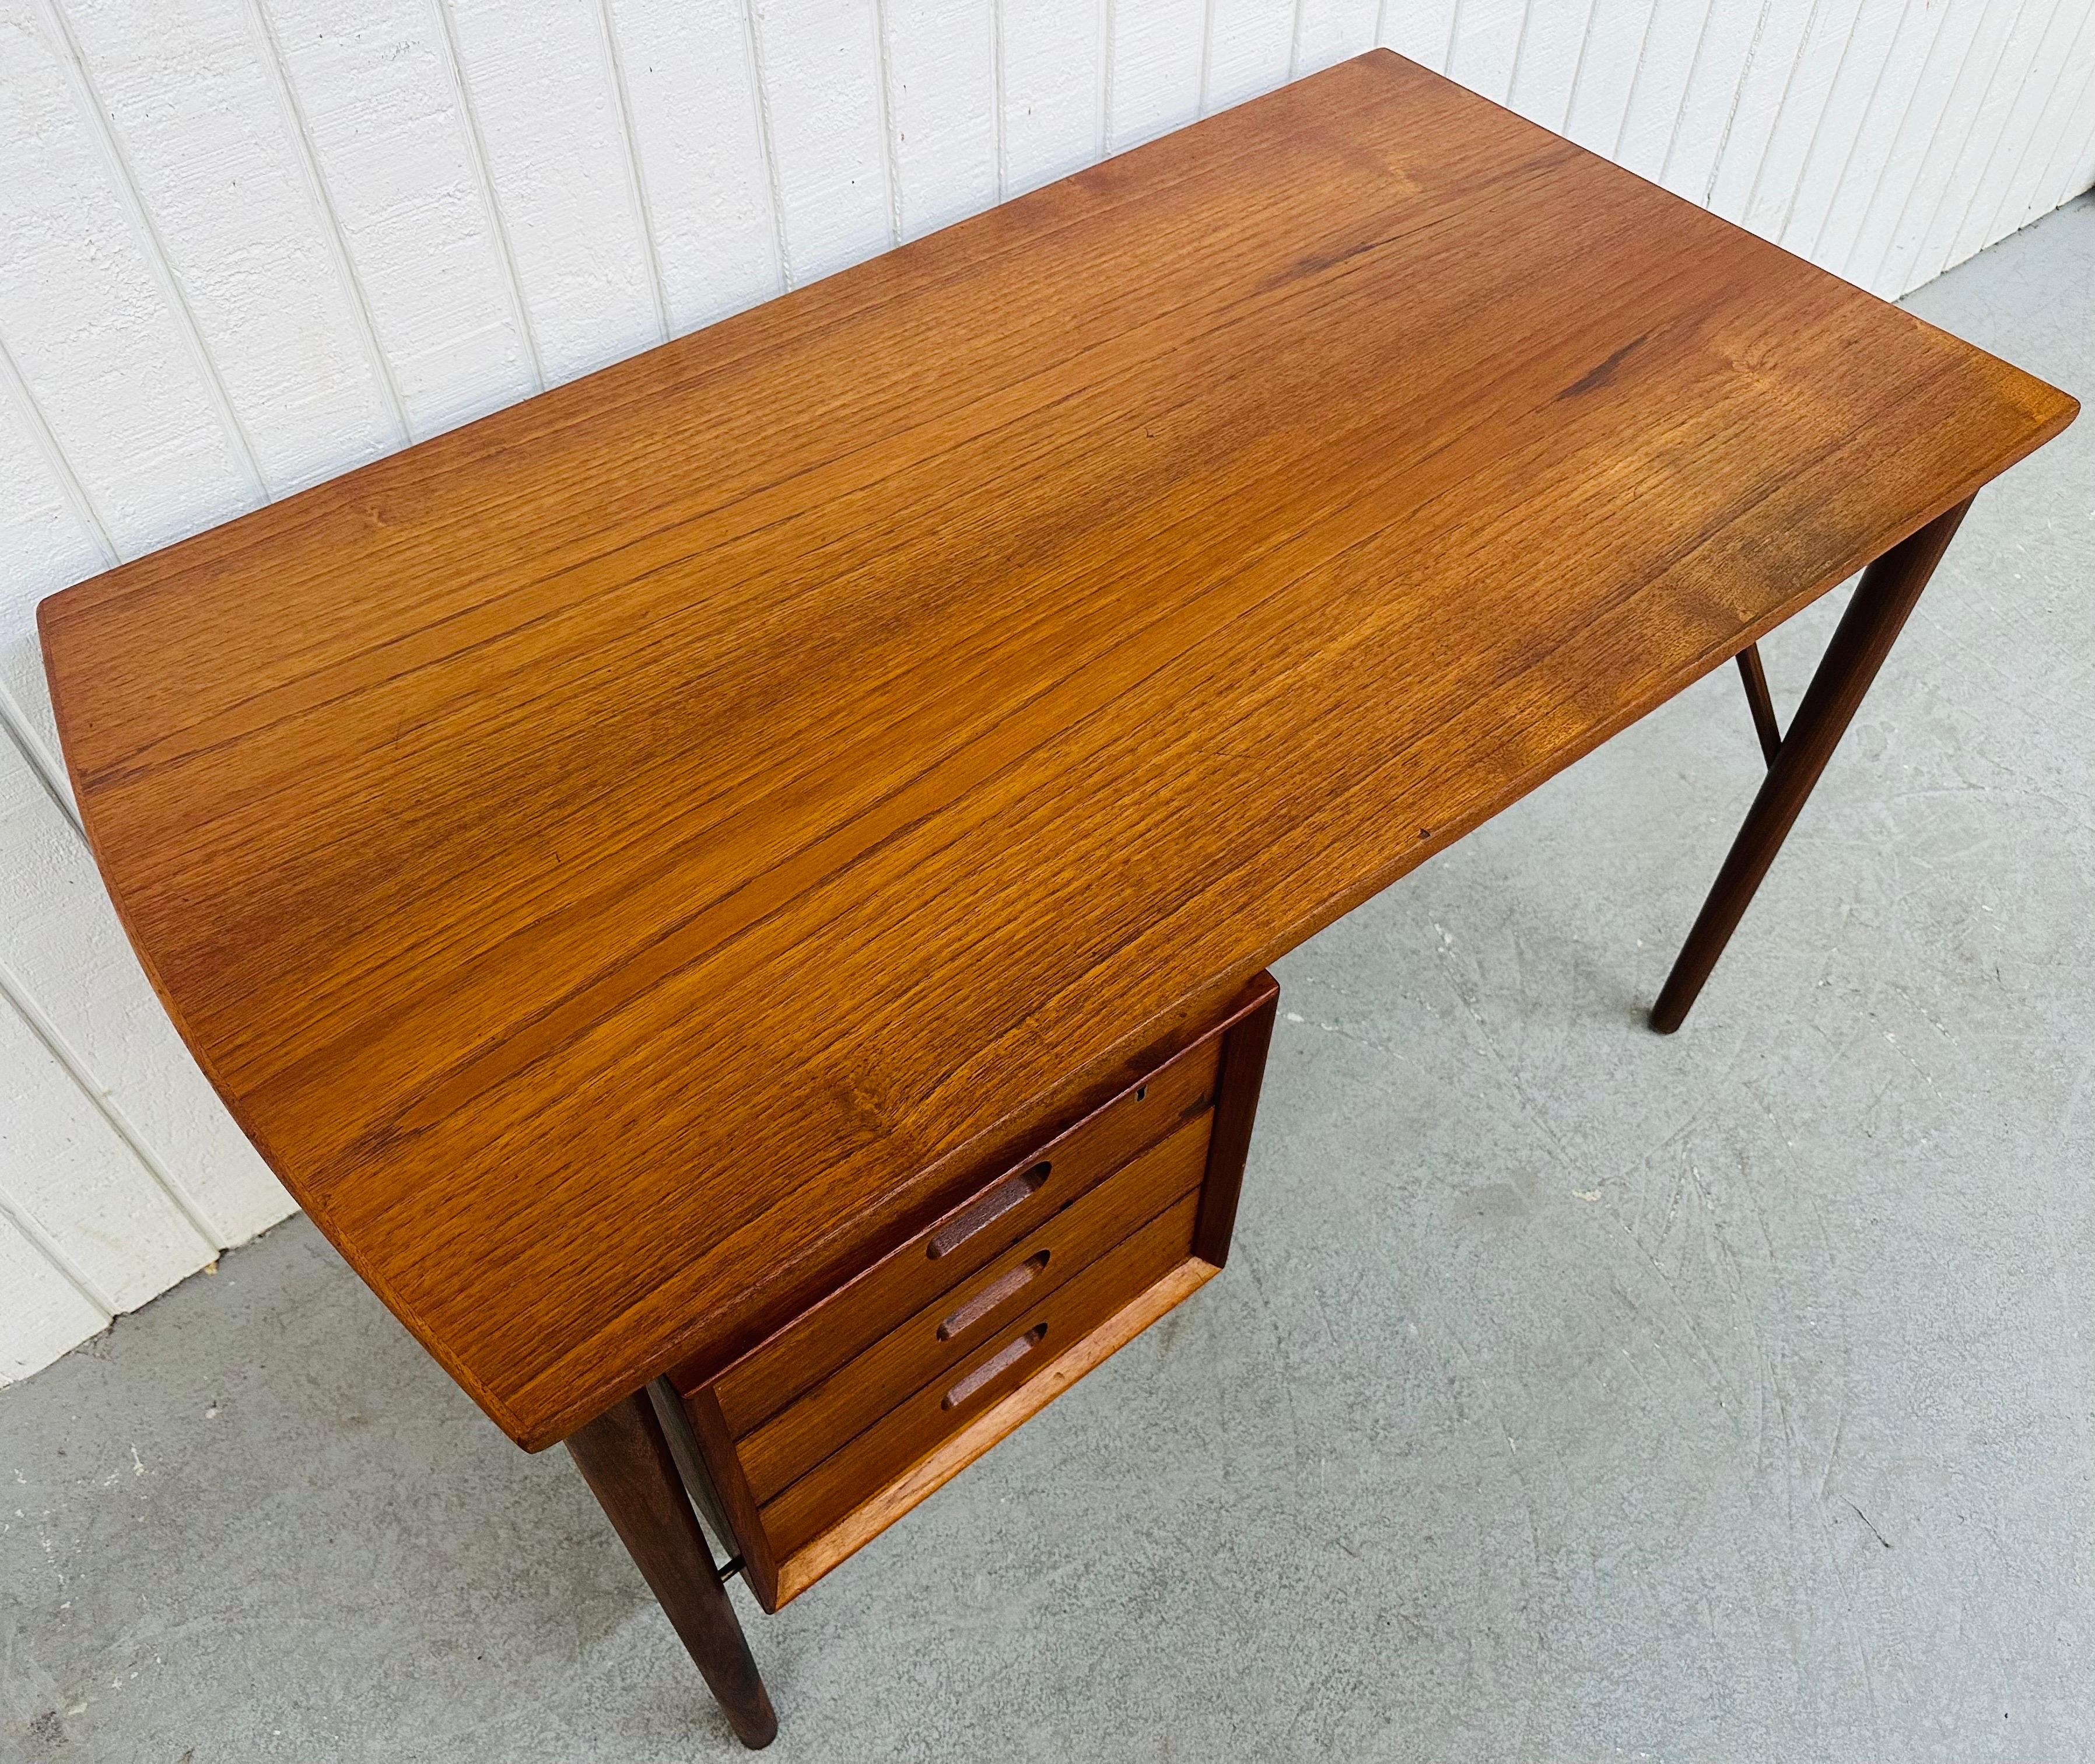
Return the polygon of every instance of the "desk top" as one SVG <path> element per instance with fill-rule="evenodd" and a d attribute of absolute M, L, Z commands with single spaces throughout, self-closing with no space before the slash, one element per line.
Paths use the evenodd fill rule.
<path fill-rule="evenodd" d="M 735 1352 L 891 1234 L 949 1204 L 981 1166 L 1246 977 L 1649 710 L 2065 426 L 2070 398 L 1385 51 L 1336 68 L 803 290 L 139 560 L 46 601 L 41 623 L 65 748 L 92 843 L 131 935 L 174 1018 L 244 1129 L 352 1263 L 513 1438 L 540 1448 L 676 1360 Z"/>

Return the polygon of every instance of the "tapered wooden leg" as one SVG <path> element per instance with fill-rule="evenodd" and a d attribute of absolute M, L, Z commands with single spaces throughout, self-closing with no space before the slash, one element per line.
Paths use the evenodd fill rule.
<path fill-rule="evenodd" d="M 777 1720 L 738 1618 L 685 1491 L 668 1443 L 644 1390 L 616 1405 L 565 1440 L 572 1457 L 671 1621 L 739 1739 L 752 1749 L 767 1745 L 776 1735 Z"/>
<path fill-rule="evenodd" d="M 1736 658 L 1743 680 L 1751 715 L 1766 764 L 1772 765 L 1781 743 L 1781 734 L 1757 643 L 1748 645 Z"/>
<path fill-rule="evenodd" d="M 1879 558 L 1866 568 L 1787 734 L 1783 736 L 1760 790 L 1653 1010 L 1650 1025 L 1662 1034 L 1676 1030 L 1691 1008 L 1970 505 L 1968 498 Z"/>

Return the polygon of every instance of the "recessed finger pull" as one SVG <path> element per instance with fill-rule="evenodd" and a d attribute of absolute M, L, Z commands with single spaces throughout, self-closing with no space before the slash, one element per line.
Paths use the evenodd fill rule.
<path fill-rule="evenodd" d="M 1048 1326 L 1043 1323 L 1023 1334 L 956 1383 L 947 1393 L 941 1405 L 948 1410 L 957 1407 L 1032 1352 L 1046 1335 Z"/>
<path fill-rule="evenodd" d="M 1048 1265 L 1051 1252 L 1043 1250 L 1013 1268 L 955 1310 L 938 1326 L 937 1335 L 940 1340 L 952 1340 L 1001 1306 L 1008 1299 L 1030 1284 Z"/>
<path fill-rule="evenodd" d="M 927 1256 L 934 1260 L 952 1252 L 970 1238 L 1038 1191 L 1052 1169 L 1050 1161 L 1042 1161 L 1027 1169 L 1005 1177 L 985 1191 L 931 1237 L 927 1246 Z"/>

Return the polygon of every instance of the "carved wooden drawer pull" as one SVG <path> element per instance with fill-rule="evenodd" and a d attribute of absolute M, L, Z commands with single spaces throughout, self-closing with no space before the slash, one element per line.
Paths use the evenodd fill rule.
<path fill-rule="evenodd" d="M 942 1406 L 947 1409 L 957 1407 L 1031 1352 L 1044 1336 L 1048 1328 L 1044 1323 L 1034 1326 L 960 1380 L 947 1393 Z"/>
<path fill-rule="evenodd" d="M 1043 1250 L 1013 1268 L 955 1310 L 938 1326 L 937 1335 L 939 1340 L 950 1340 L 967 1331 L 1003 1304 L 1005 1300 L 1031 1283 L 1048 1264 L 1052 1252 Z"/>
<path fill-rule="evenodd" d="M 932 1236 L 927 1245 L 927 1256 L 935 1260 L 956 1249 L 968 1239 L 1037 1192 L 1049 1176 L 1052 1165 L 1043 1160 L 1022 1173 L 1016 1173 L 997 1182 Z"/>

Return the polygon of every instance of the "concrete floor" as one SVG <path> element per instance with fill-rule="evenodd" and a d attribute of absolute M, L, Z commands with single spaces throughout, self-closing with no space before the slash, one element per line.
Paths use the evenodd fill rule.
<path fill-rule="evenodd" d="M 1984 494 L 1687 1031 L 1662 1041 L 1640 1021 L 1759 771 L 1744 704 L 1727 669 L 1291 956 L 1235 1252 L 1228 1274 L 802 1601 L 751 1627 L 783 1718 L 777 1759 L 2063 1760 L 2095 1756 L 2095 416 Z M 46 1761 L 642 1761 L 734 1756 L 732 1740 L 563 1454 L 520 1455 L 439 1374 L 304 1222 L 292 1222 L 0 1400 L 0 1757 Z M 1912 308 L 2087 397 L 2095 387 L 2095 204 L 2085 198 L 1921 291 Z M 1765 646 L 1786 709 L 1831 625 L 1826 604 Z"/>

